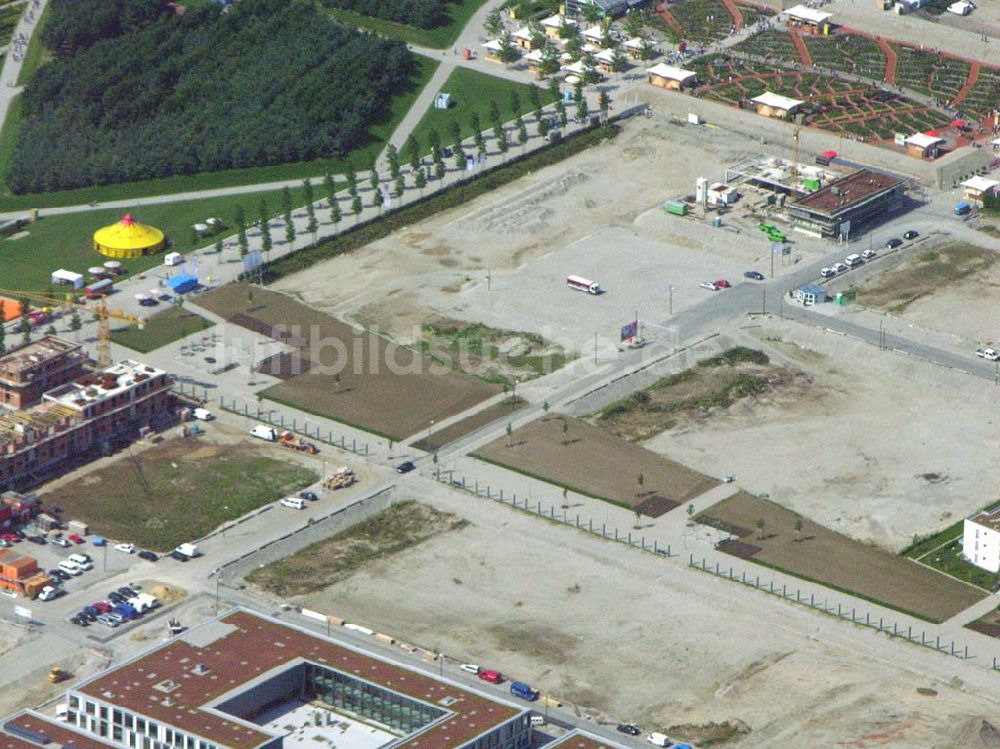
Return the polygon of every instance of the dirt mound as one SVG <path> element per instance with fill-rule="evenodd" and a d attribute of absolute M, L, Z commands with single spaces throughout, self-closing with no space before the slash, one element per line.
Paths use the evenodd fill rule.
<path fill-rule="evenodd" d="M 969 749 L 1000 749 L 1000 731 L 987 720 L 977 717 L 970 717 L 962 722 L 954 734 L 954 746 Z"/>
<path fill-rule="evenodd" d="M 156 585 L 149 589 L 149 593 L 159 599 L 162 605 L 168 605 L 186 597 L 186 592 L 180 589 L 162 585 Z"/>

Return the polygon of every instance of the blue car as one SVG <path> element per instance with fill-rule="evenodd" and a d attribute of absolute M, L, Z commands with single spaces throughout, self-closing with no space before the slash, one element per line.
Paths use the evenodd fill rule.
<path fill-rule="evenodd" d="M 106 539 L 101 536 L 93 536 L 92 541 L 93 545 L 98 547 L 107 545 Z"/>
<path fill-rule="evenodd" d="M 113 608 L 113 612 L 118 614 L 127 620 L 137 619 L 139 615 L 137 610 L 132 605 L 122 603 Z"/>

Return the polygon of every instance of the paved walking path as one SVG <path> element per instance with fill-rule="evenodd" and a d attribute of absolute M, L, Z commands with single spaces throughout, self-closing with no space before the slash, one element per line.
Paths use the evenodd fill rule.
<path fill-rule="evenodd" d="M 954 98 L 952 106 L 959 107 L 966 96 L 976 83 L 979 76 L 981 65 L 977 62 L 972 62 L 969 67 L 968 77 L 966 81 Z"/>
<path fill-rule="evenodd" d="M 890 85 L 895 85 L 896 81 L 896 76 L 897 54 L 891 44 L 882 37 L 875 37 L 876 43 L 886 56 L 886 64 L 884 76 L 884 81 Z"/>
<path fill-rule="evenodd" d="M 0 69 L 0 127 L 5 122 L 11 103 L 23 88 L 16 85 L 23 66 L 25 54 L 8 54 L 4 56 L 3 65 Z M 12 39 L 21 41 L 25 52 L 48 0 L 32 0 L 22 13 L 12 35 Z"/>
<path fill-rule="evenodd" d="M 789 36 L 799 56 L 801 63 L 806 67 L 812 67 L 813 63 L 812 59 L 801 33 L 796 30 L 789 29 Z"/>
<path fill-rule="evenodd" d="M 741 31 L 744 26 L 744 21 L 742 13 L 739 8 L 733 0 L 723 0 L 723 3 L 733 19 L 733 24 L 736 31 Z"/>

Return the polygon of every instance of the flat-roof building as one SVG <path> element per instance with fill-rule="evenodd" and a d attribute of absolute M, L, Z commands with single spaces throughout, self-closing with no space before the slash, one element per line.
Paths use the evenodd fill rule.
<path fill-rule="evenodd" d="M 964 520 L 963 527 L 963 540 L 962 555 L 970 562 L 976 566 L 994 573 L 1000 572 L 1000 506 L 979 512 L 973 516 Z"/>
<path fill-rule="evenodd" d="M 963 198 L 969 202 L 982 207 L 986 199 L 996 197 L 1000 192 L 1000 181 L 991 179 L 977 175 L 960 183 L 963 190 Z"/>
<path fill-rule="evenodd" d="M 909 155 L 921 158 L 936 158 L 939 154 L 942 146 L 946 143 L 945 139 L 939 136 L 926 133 L 917 133 L 908 137 L 904 140 L 904 144 Z"/>
<path fill-rule="evenodd" d="M 55 336 L 46 336 L 41 339 L 15 348 L 0 356 L 0 404 L 9 409 L 18 410 L 26 408 L 39 402 L 45 391 L 68 382 L 82 374 L 87 357 L 81 345 Z"/>
<path fill-rule="evenodd" d="M 794 226 L 798 229 L 834 239 L 844 233 L 855 234 L 858 229 L 880 215 L 895 210 L 900 206 L 905 188 L 905 182 L 893 176 L 865 169 L 861 169 L 786 205 L 787 210 Z"/>
<path fill-rule="evenodd" d="M 697 76 L 696 72 L 665 64 L 660 63 L 647 70 L 649 83 L 653 85 L 672 90 L 680 90 L 697 85 Z"/>
<path fill-rule="evenodd" d="M 802 5 L 797 5 L 782 12 L 788 19 L 789 25 L 802 28 L 812 33 L 828 34 L 831 25 L 829 20 L 833 14 Z"/>

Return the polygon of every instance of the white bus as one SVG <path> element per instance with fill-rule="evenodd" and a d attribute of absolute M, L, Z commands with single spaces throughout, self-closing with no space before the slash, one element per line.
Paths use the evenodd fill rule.
<path fill-rule="evenodd" d="M 600 285 L 597 283 L 578 276 L 571 275 L 566 278 L 567 285 L 569 288 L 586 292 L 596 295 L 601 293 Z"/>

